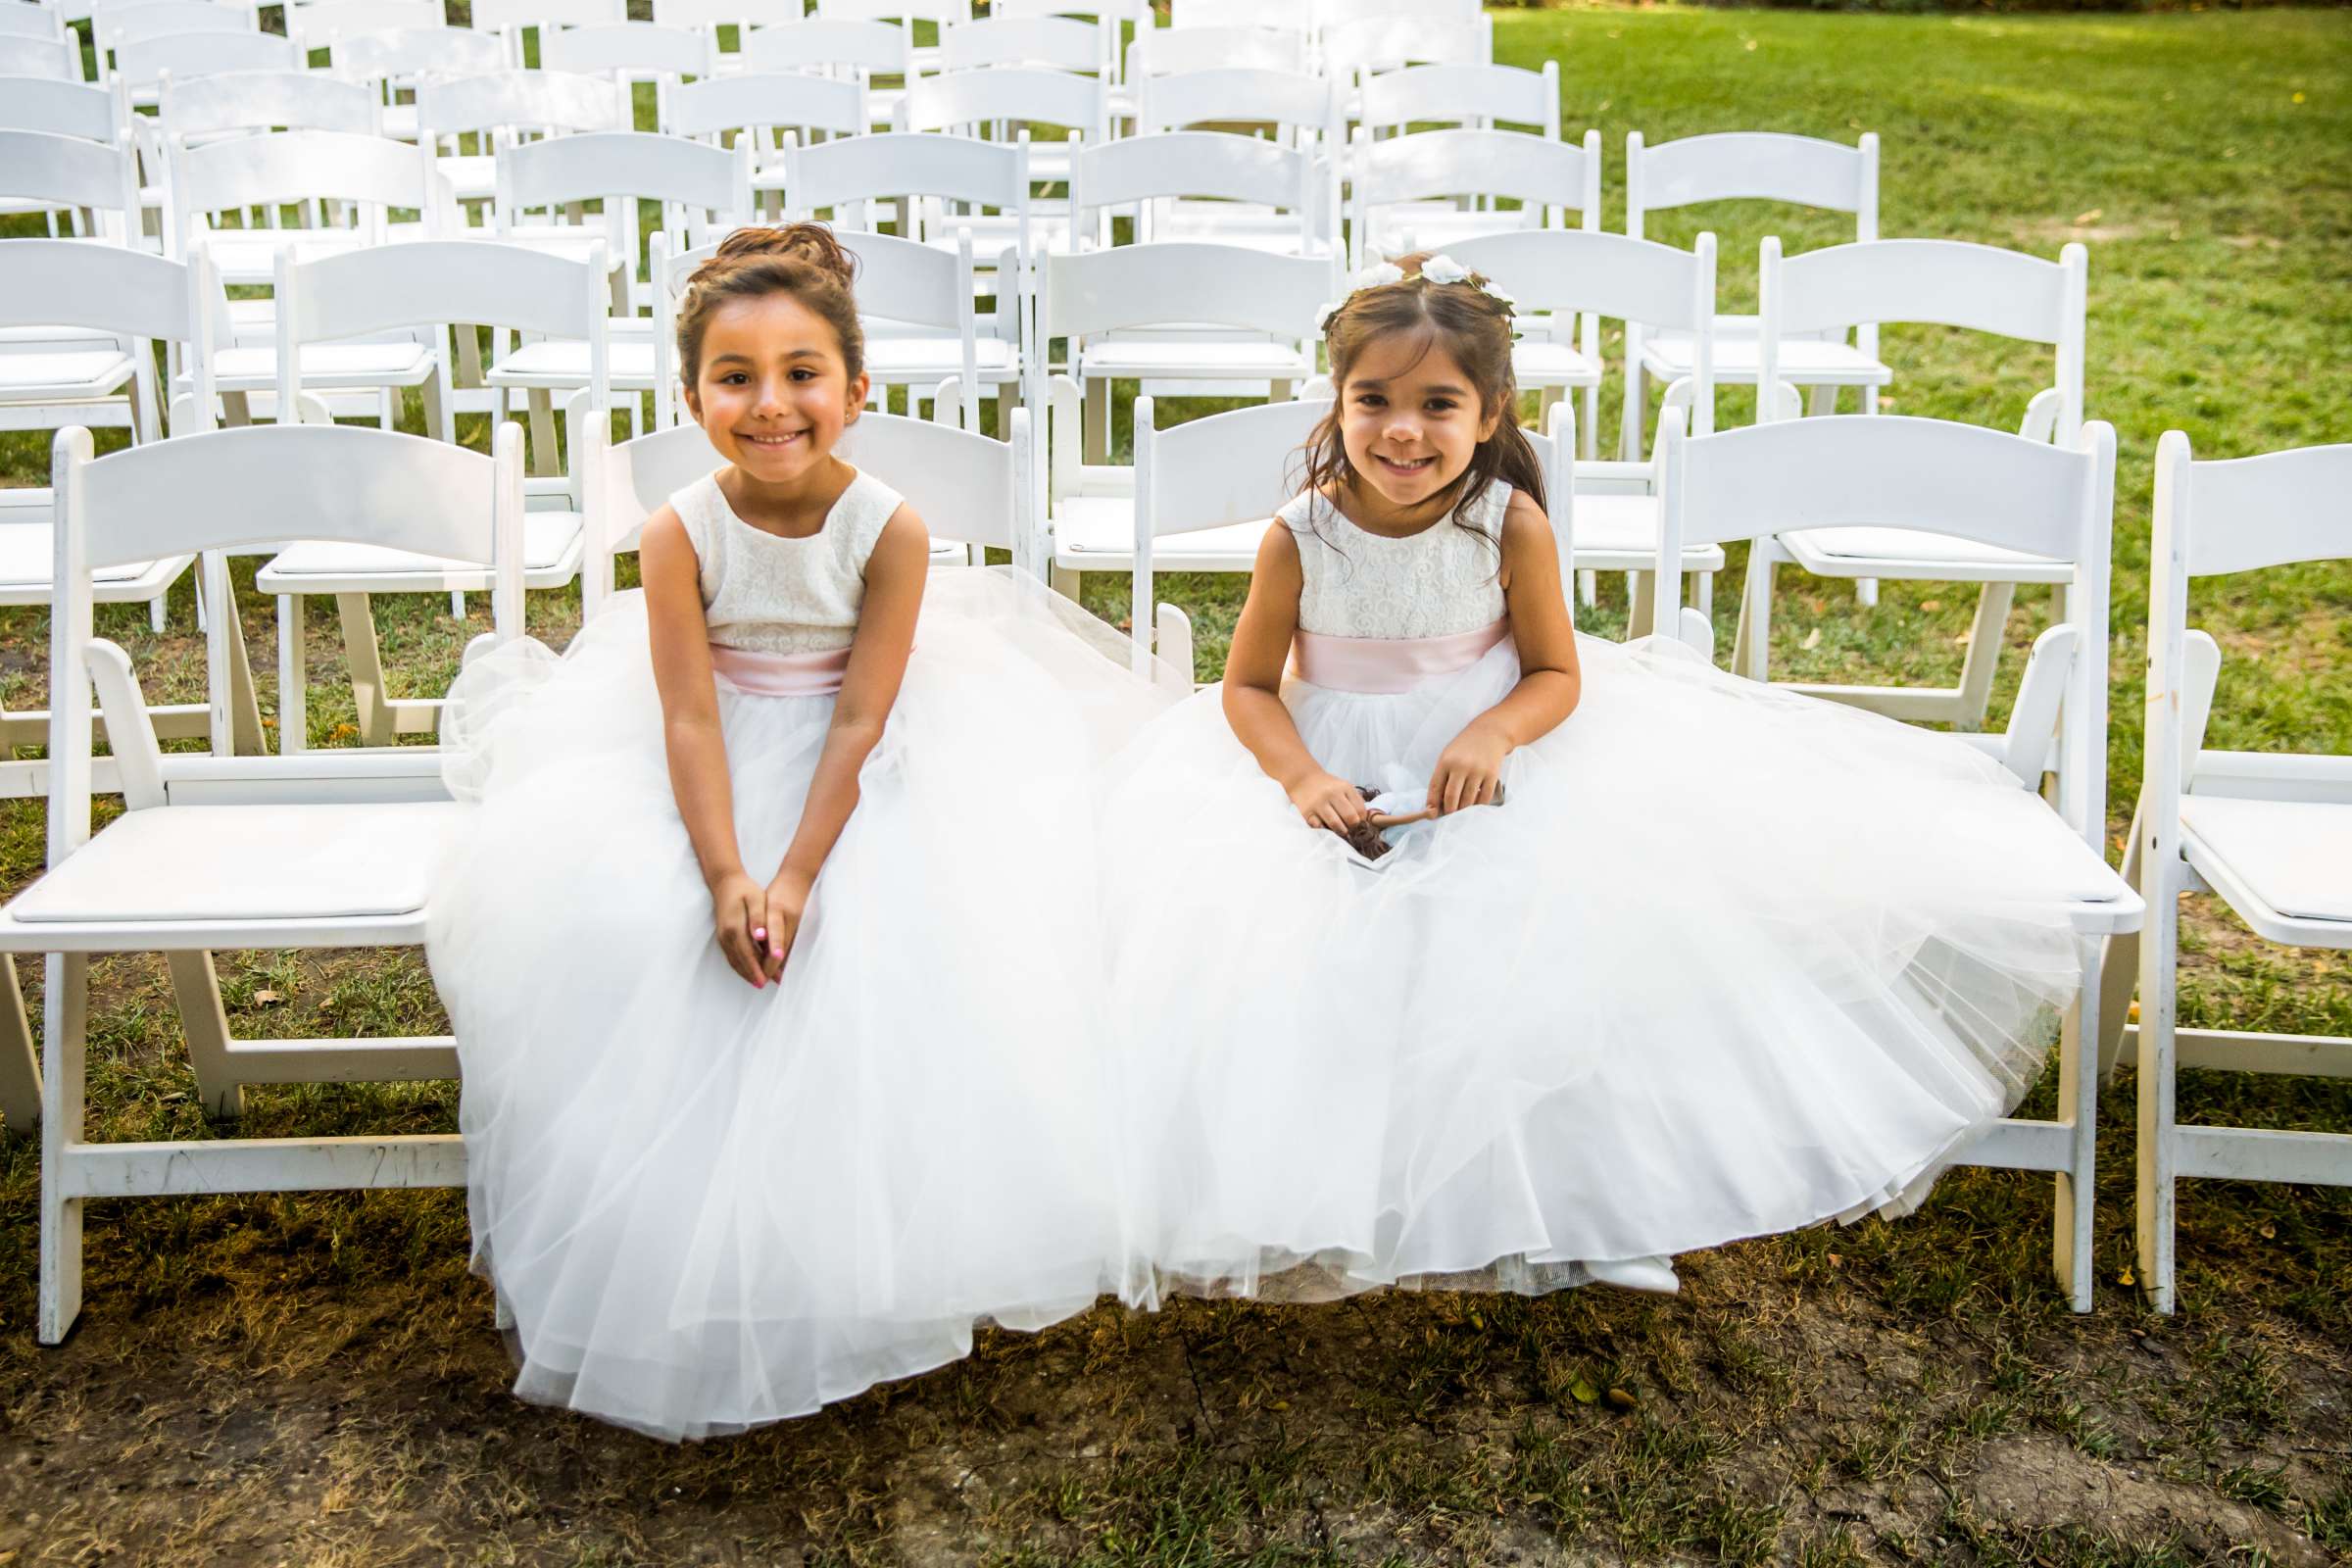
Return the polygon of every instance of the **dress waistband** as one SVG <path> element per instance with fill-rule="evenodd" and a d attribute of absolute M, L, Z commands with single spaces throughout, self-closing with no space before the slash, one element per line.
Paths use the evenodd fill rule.
<path fill-rule="evenodd" d="M 1476 662 L 1511 634 L 1507 615 L 1478 630 L 1433 637 L 1390 639 L 1338 636 L 1296 631 L 1292 665 L 1298 678 L 1329 689 L 1375 694 L 1407 692 L 1432 677 L 1455 673 Z"/>
<path fill-rule="evenodd" d="M 804 653 L 771 653 L 713 644 L 710 648 L 714 674 L 737 692 L 750 695 L 795 697 L 821 696 L 839 693 L 844 683 L 851 654 L 850 648 Z"/>

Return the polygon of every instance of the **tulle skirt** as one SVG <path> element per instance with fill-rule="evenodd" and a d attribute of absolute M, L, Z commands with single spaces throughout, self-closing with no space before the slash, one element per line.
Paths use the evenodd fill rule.
<path fill-rule="evenodd" d="M 1915 1202 L 1958 1145 L 2012 1107 L 2040 1067 L 2081 969 L 2066 904 L 2113 891 L 2110 872 L 2037 799 L 1962 742 L 1722 674 L 1672 644 L 1580 640 L 1584 697 L 1569 720 L 1505 762 L 1505 803 L 1392 833 L 1393 851 L 1375 864 L 1301 818 L 1232 735 L 1213 688 L 1158 720 L 1119 762 L 1103 841 L 1114 905 L 1123 1136 L 1136 1237 L 1170 1288 L 1309 1298 L 1394 1283 L 1545 1289 L 1582 1282 L 1581 1263 L 1681 1251 Z M 1443 747 L 1518 681 L 1517 652 L 1507 639 L 1467 669 L 1392 696 L 1289 684 L 1284 698 L 1311 754 L 1343 779 L 1420 796 Z"/>
<path fill-rule="evenodd" d="M 714 943 L 709 898 L 671 795 L 641 596 L 625 595 L 558 660 L 537 644 L 511 644 L 465 671 L 444 718 L 452 789 L 477 804 L 430 909 L 428 958 L 458 1037 L 476 1268 L 492 1279 L 520 1362 L 516 1393 L 671 1439 L 721 1433 L 793 1415 L 964 1355 L 976 1319 L 1034 1329 L 1089 1306 L 1104 1289 L 1134 1294 L 1110 1138 L 1096 843 L 1101 763 L 1169 700 L 1127 674 L 1125 642 L 1034 584 L 1001 571 L 957 570 L 933 577 L 900 700 L 860 775 L 861 798 L 821 873 L 780 985 L 757 991 L 731 972 Z M 721 683 L 719 699 L 743 862 L 756 878 L 773 874 L 796 826 L 835 699 L 746 695 Z"/>

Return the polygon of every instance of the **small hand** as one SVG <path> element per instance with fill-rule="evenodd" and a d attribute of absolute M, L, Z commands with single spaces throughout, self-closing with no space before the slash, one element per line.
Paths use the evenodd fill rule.
<path fill-rule="evenodd" d="M 1354 786 L 1327 772 L 1318 771 L 1289 787 L 1289 797 L 1309 826 L 1326 828 L 1345 837 L 1350 828 L 1368 819 L 1368 810 L 1360 791 Z"/>
<path fill-rule="evenodd" d="M 719 875 L 710 885 L 716 940 L 731 969 L 758 990 L 765 985 L 762 956 L 767 937 L 767 892 L 745 872 L 738 870 Z"/>
<path fill-rule="evenodd" d="M 813 880 L 789 867 L 780 869 L 765 889 L 762 967 L 767 980 L 778 979 L 797 937 L 810 893 Z"/>
<path fill-rule="evenodd" d="M 1493 804 L 1496 797 L 1501 766 L 1511 748 L 1506 738 L 1475 724 L 1461 732 L 1443 752 L 1432 773 L 1427 804 L 1442 815 L 1472 806 Z"/>

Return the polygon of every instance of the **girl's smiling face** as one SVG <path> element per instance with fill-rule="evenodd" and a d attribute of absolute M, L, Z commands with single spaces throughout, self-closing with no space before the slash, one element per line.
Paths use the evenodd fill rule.
<path fill-rule="evenodd" d="M 1480 443 L 1494 436 L 1501 411 L 1484 411 L 1474 383 L 1434 334 L 1399 331 L 1365 345 L 1341 390 L 1340 434 L 1348 461 L 1371 501 L 1395 522 L 1416 520 L 1465 473 Z"/>
<path fill-rule="evenodd" d="M 725 302 L 711 312 L 702 339 L 702 358 L 696 383 L 686 391 L 687 405 L 719 453 L 749 478 L 764 484 L 788 485 L 808 476 L 828 458 L 846 426 L 856 419 L 869 390 L 867 376 L 849 377 L 840 343 L 831 325 L 790 293 L 775 292 Z"/>

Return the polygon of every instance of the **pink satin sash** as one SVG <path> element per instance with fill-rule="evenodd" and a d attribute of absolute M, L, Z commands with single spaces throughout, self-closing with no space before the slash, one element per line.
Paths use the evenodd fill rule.
<path fill-rule="evenodd" d="M 1393 694 L 1410 691 L 1428 679 L 1458 672 L 1477 662 L 1511 634 L 1507 615 L 1485 627 L 1462 633 L 1424 638 L 1389 639 L 1336 636 L 1298 631 L 1294 641 L 1293 669 L 1298 678 L 1329 689 L 1373 694 Z"/>
<path fill-rule="evenodd" d="M 851 654 L 850 648 L 799 654 L 768 653 L 713 644 L 710 648 L 714 673 L 736 691 L 751 695 L 793 697 L 821 696 L 838 693 L 843 685 Z"/>

